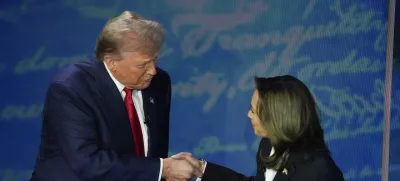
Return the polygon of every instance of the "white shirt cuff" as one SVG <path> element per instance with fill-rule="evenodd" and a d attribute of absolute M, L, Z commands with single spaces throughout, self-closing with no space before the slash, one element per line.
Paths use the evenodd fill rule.
<path fill-rule="evenodd" d="M 160 158 L 160 170 L 158 180 L 159 181 L 161 180 L 162 172 L 163 164 L 163 160 L 164 159 Z"/>
<path fill-rule="evenodd" d="M 204 174 L 207 164 L 207 162 L 205 162 L 203 170 L 202 169 L 203 174 Z M 201 178 L 198 177 L 196 180 L 197 181 L 201 181 Z"/>

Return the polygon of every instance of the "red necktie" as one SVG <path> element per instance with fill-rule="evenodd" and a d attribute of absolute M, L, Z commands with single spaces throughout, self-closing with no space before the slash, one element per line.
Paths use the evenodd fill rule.
<path fill-rule="evenodd" d="M 141 127 L 137 113 L 135 108 L 134 103 L 132 99 L 132 89 L 124 88 L 123 90 L 125 91 L 126 95 L 124 101 L 126 106 L 130 121 L 132 131 L 136 147 L 136 150 L 137 156 L 145 156 L 144 152 L 144 148 L 143 137 Z"/>

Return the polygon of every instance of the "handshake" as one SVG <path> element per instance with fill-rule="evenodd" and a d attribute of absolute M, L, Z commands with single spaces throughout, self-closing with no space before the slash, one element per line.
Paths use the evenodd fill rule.
<path fill-rule="evenodd" d="M 203 162 L 194 158 L 191 153 L 183 152 L 181 152 L 181 153 L 165 159 L 163 159 L 162 178 L 166 179 L 168 181 L 186 181 L 193 178 L 198 177 L 202 177 L 204 169 L 205 169 L 205 162 Z"/>

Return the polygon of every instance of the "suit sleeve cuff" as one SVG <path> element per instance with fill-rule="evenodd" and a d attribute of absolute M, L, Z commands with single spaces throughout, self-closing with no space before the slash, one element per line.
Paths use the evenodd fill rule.
<path fill-rule="evenodd" d="M 162 172 L 163 164 L 163 160 L 164 159 L 160 158 L 160 168 L 158 180 L 159 181 L 161 180 Z"/>
<path fill-rule="evenodd" d="M 202 171 L 204 175 L 205 169 L 206 171 L 207 162 L 205 161 L 204 167 Z M 198 177 L 196 180 L 197 181 L 201 181 L 201 178 Z"/>

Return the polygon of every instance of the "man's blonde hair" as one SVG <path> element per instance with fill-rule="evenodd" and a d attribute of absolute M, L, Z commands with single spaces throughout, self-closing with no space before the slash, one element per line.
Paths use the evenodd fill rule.
<path fill-rule="evenodd" d="M 103 60 L 106 55 L 116 56 L 120 56 L 120 52 L 125 51 L 143 53 L 145 54 L 156 53 L 161 50 L 162 46 L 164 42 L 165 36 L 164 30 L 160 24 L 154 21 L 146 20 L 134 13 L 130 11 L 124 11 L 121 15 L 117 16 L 108 21 L 102 30 L 97 39 L 95 51 L 96 57 L 99 60 Z"/>

